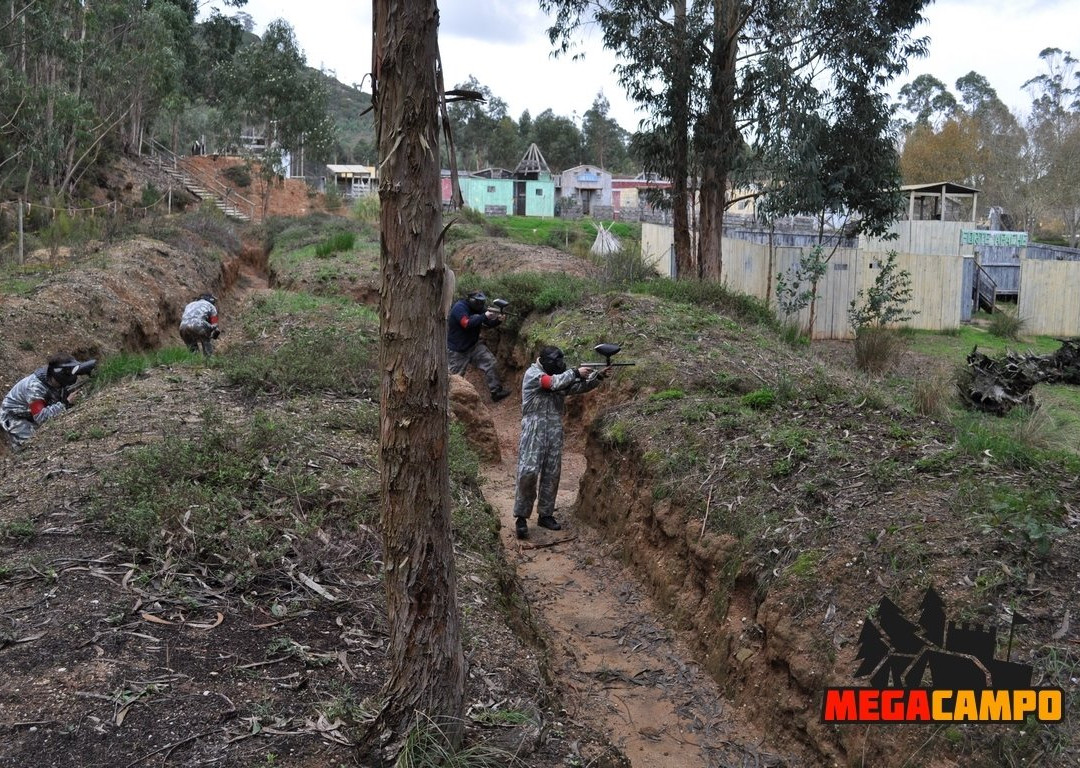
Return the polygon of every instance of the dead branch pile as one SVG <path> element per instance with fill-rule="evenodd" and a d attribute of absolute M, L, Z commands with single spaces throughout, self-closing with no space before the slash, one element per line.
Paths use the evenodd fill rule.
<path fill-rule="evenodd" d="M 1031 408 L 1036 405 L 1032 388 L 1039 383 L 1053 383 L 1080 384 L 1080 339 L 1058 339 L 1062 346 L 1051 355 L 1040 355 L 1008 351 L 1001 358 L 991 358 L 974 348 L 967 358 L 967 375 L 959 386 L 962 398 L 970 408 L 1003 416 L 1016 406 Z"/>

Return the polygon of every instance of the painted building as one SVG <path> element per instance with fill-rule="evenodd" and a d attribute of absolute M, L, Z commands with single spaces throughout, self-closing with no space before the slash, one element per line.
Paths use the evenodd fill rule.
<path fill-rule="evenodd" d="M 490 168 L 472 173 L 459 175 L 459 184 L 465 206 L 490 216 L 507 215 L 553 217 L 555 208 L 555 184 L 539 149 L 533 143 L 513 172 L 503 168 Z M 443 170 L 441 182 L 442 203 L 447 211 L 453 209 L 452 184 L 450 170 Z"/>
<path fill-rule="evenodd" d="M 601 168 L 590 165 L 581 165 L 563 171 L 559 176 L 556 186 L 556 193 L 560 198 L 568 200 L 576 207 L 580 209 L 582 215 L 589 216 L 595 207 L 609 207 L 613 206 L 612 195 L 612 175 Z"/>
<path fill-rule="evenodd" d="M 325 182 L 326 189 L 335 188 L 343 197 L 350 198 L 361 197 L 376 193 L 378 188 L 378 179 L 377 170 L 374 166 L 354 165 L 326 165 L 327 172 Z"/>
<path fill-rule="evenodd" d="M 633 177 L 612 177 L 612 205 L 614 218 L 622 220 L 639 220 L 648 214 L 654 212 L 654 206 L 648 201 L 646 192 L 650 190 L 669 190 L 672 182 L 660 178 L 654 174 L 639 174 Z"/>

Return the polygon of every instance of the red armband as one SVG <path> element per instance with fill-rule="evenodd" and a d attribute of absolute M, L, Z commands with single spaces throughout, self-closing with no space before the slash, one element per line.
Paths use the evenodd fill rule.
<path fill-rule="evenodd" d="M 467 314 L 460 319 L 460 324 L 462 328 L 468 328 L 470 318 Z"/>
<path fill-rule="evenodd" d="M 45 408 L 45 401 L 38 399 L 40 400 L 34 400 L 29 403 L 29 409 L 32 417 L 36 418 Z"/>
<path fill-rule="evenodd" d="M 545 374 L 540 377 L 540 385 L 542 389 L 549 390 L 552 388 L 553 376 Z"/>

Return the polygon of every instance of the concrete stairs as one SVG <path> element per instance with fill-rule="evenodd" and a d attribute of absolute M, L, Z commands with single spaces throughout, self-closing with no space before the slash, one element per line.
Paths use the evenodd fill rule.
<path fill-rule="evenodd" d="M 185 168 L 182 161 L 173 167 L 163 165 L 163 170 L 179 185 L 186 189 L 201 200 L 209 200 L 228 217 L 239 221 L 250 222 L 257 219 L 257 208 L 252 202 L 212 181 L 198 178 Z"/>

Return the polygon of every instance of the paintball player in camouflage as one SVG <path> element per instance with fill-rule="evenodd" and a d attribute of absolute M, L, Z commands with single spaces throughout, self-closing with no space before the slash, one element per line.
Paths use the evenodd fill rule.
<path fill-rule="evenodd" d="M 201 344 L 204 357 L 210 357 L 213 352 L 213 340 L 219 336 L 218 319 L 216 304 L 217 299 L 211 293 L 205 293 L 185 306 L 180 323 L 180 335 L 190 352 L 197 352 Z"/>
<path fill-rule="evenodd" d="M 77 376 L 72 367 L 80 365 L 77 360 L 67 355 L 55 355 L 48 360 L 47 364 L 19 381 L 8 392 L 0 405 L 0 428 L 13 452 L 21 450 L 34 434 L 38 426 L 63 413 L 73 404 L 78 392 L 65 393 L 65 389 L 76 382 Z"/>
<path fill-rule="evenodd" d="M 493 401 L 498 402 L 509 395 L 510 391 L 503 386 L 496 370 L 496 359 L 479 337 L 483 327 L 497 327 L 502 321 L 502 315 L 487 308 L 487 297 L 483 292 L 475 291 L 467 294 L 466 298 L 457 301 L 451 308 L 448 318 L 447 342 L 449 371 L 453 374 L 464 376 L 470 362 L 482 371 Z"/>
<path fill-rule="evenodd" d="M 562 351 L 558 347 L 548 346 L 543 348 L 538 359 L 525 372 L 522 384 L 522 417 L 514 510 L 516 534 L 520 540 L 528 537 L 528 521 L 539 488 L 538 525 L 549 530 L 560 530 L 561 526 L 554 516 L 562 463 L 564 402 L 567 395 L 580 394 L 598 387 L 611 369 L 582 367 L 567 370 Z"/>

